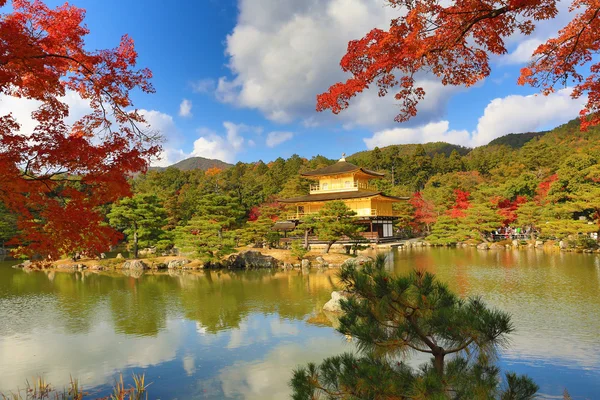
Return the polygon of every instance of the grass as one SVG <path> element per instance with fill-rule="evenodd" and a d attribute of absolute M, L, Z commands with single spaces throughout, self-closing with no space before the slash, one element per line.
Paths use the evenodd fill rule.
<path fill-rule="evenodd" d="M 26 381 L 25 389 L 17 389 L 17 392 L 9 392 L 8 394 L 0 393 L 1 400 L 78 400 L 91 399 L 90 394 L 85 392 L 80 388 L 79 381 L 71 377 L 69 386 L 61 391 L 54 388 L 40 376 L 30 381 Z M 145 374 L 132 374 L 133 381 L 133 385 L 126 386 L 121 374 L 113 387 L 112 393 L 108 396 L 99 398 L 97 396 L 94 400 L 147 400 L 150 383 L 146 384 Z"/>

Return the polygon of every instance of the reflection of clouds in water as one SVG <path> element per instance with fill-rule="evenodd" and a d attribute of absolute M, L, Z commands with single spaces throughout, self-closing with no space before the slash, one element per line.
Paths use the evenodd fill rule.
<path fill-rule="evenodd" d="M 207 328 L 203 326 L 200 322 L 196 322 L 196 331 L 201 335 L 206 335 L 207 333 Z"/>
<path fill-rule="evenodd" d="M 226 347 L 229 349 L 236 349 L 244 346 L 248 346 L 259 343 L 265 343 L 274 338 L 279 338 L 289 336 L 297 336 L 300 332 L 298 327 L 286 320 L 281 319 L 275 315 L 264 316 L 256 314 L 249 317 L 239 325 L 238 329 L 230 331 L 229 341 Z"/>
<path fill-rule="evenodd" d="M 96 325 L 85 335 L 66 335 L 58 333 L 36 331 L 27 335 L 0 337 L 0 372 L 0 391 L 14 390 L 25 383 L 26 379 L 41 375 L 55 387 L 61 388 L 69 384 L 70 374 L 80 379 L 81 384 L 88 388 L 104 384 L 116 371 L 132 367 L 142 368 L 175 359 L 177 350 L 183 343 L 183 324 L 179 321 L 167 321 L 167 329 L 160 332 L 154 337 L 129 336 L 115 333 L 113 326 L 103 323 Z"/>
<path fill-rule="evenodd" d="M 518 332 L 511 335 L 511 347 L 503 352 L 503 358 L 513 361 L 523 362 L 530 365 L 549 364 L 559 365 L 571 367 L 597 370 L 600 365 L 600 348 L 597 347 L 598 336 L 590 343 L 591 338 L 586 338 L 583 340 L 574 333 L 569 337 L 564 337 L 565 331 L 561 335 L 549 336 L 547 332 L 540 333 L 530 332 Z"/>
<path fill-rule="evenodd" d="M 193 355 L 189 354 L 188 354 L 183 357 L 182 361 L 183 365 L 183 368 L 186 372 L 187 376 L 192 376 L 194 375 L 196 371 L 195 360 Z"/>
<path fill-rule="evenodd" d="M 298 327 L 295 325 L 291 325 L 289 321 L 283 320 L 278 318 L 271 320 L 270 325 L 271 332 L 272 336 L 278 337 L 283 336 L 296 336 L 300 333 Z"/>
<path fill-rule="evenodd" d="M 282 399 L 289 398 L 290 390 L 288 385 L 292 372 L 297 366 L 312 362 L 319 362 L 325 357 L 353 350 L 352 346 L 345 343 L 339 336 L 335 335 L 329 338 L 319 338 L 310 340 L 305 343 L 285 343 L 276 347 L 268 353 L 264 359 L 251 362 L 237 362 L 232 365 L 221 370 L 219 377 L 222 383 L 222 388 L 225 396 L 229 398 L 242 398 L 247 400 L 260 399 Z"/>

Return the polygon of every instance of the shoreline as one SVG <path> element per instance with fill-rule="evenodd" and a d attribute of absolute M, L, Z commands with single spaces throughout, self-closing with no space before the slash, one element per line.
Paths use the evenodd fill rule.
<path fill-rule="evenodd" d="M 34 262 L 26 261 L 13 265 L 12 268 L 28 272 L 37 271 L 60 272 L 78 272 L 107 273 L 116 272 L 130 276 L 140 276 L 144 273 L 164 273 L 169 274 L 185 272 L 195 272 L 209 270 L 220 271 L 266 270 L 298 270 L 338 268 L 353 259 L 360 263 L 367 261 L 375 253 L 385 250 L 390 251 L 394 249 L 401 251 L 416 249 L 444 248 L 451 249 L 475 249 L 479 251 L 523 250 L 590 254 L 600 254 L 600 249 L 566 248 L 555 241 L 512 241 L 512 243 L 496 242 L 472 242 L 441 245 L 433 244 L 421 239 L 409 239 L 400 241 L 380 244 L 370 244 L 366 249 L 359 251 L 356 256 L 345 253 L 342 245 L 336 245 L 329 254 L 323 254 L 320 245 L 312 245 L 310 250 L 302 260 L 294 258 L 289 249 L 244 248 L 218 261 L 206 262 L 192 257 L 180 256 L 162 256 L 128 259 L 121 257 L 106 259 L 83 259 L 75 261 L 64 259 L 51 262 Z"/>

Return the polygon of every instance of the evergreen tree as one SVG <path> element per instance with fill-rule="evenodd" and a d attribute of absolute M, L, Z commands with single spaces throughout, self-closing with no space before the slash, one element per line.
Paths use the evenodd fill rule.
<path fill-rule="evenodd" d="M 187 252 L 192 252 L 201 260 L 210 262 L 219 260 L 224 256 L 235 252 L 236 240 L 235 232 L 226 228 L 221 224 L 205 215 L 194 216 L 185 226 L 176 228 L 176 245 L 183 250 Z"/>
<path fill-rule="evenodd" d="M 17 216 L 7 208 L 4 204 L 0 202 L 0 247 L 4 250 L 5 243 L 17 235 Z"/>
<path fill-rule="evenodd" d="M 542 217 L 542 209 L 539 205 L 534 202 L 530 201 L 520 205 L 516 211 L 517 215 L 517 222 L 521 227 L 530 227 L 530 238 L 535 241 L 536 238 L 536 232 L 540 224 Z"/>
<path fill-rule="evenodd" d="M 429 178 L 431 174 L 432 168 L 432 162 L 431 157 L 427 154 L 423 145 L 422 144 L 418 144 L 415 149 L 415 151 L 410 161 L 411 174 L 414 187 L 417 191 L 422 189 Z"/>
<path fill-rule="evenodd" d="M 439 245 L 449 245 L 464 241 L 472 236 L 471 231 L 469 231 L 467 227 L 460 223 L 460 218 L 454 218 L 448 215 L 444 215 L 439 217 L 433 225 L 429 236 L 425 239 L 432 244 Z"/>
<path fill-rule="evenodd" d="M 480 399 L 525 400 L 533 399 L 538 388 L 528 377 L 508 373 L 505 388 L 499 387 L 499 368 L 492 363 L 499 349 L 508 343 L 507 336 L 514 330 L 509 314 L 489 308 L 478 298 L 460 299 L 430 273 L 415 271 L 408 276 L 398 277 L 390 275 L 385 269 L 385 259 L 379 256 L 374 263 L 358 268 L 352 265 L 343 267 L 340 273 L 341 282 L 352 297 L 341 302 L 343 312 L 338 331 L 357 340 L 360 354 L 346 354 L 326 359 L 319 365 L 311 364 L 295 371 L 291 383 L 294 400 L 308 400 L 320 398 L 357 400 L 380 399 Z M 412 352 L 431 354 L 433 360 L 416 370 L 411 368 L 401 359 Z"/>
<path fill-rule="evenodd" d="M 318 239 L 328 242 L 324 253 L 328 253 L 332 245 L 341 238 L 345 236 L 352 239 L 357 236 L 361 228 L 359 225 L 355 224 L 353 217 L 356 213 L 347 207 L 345 203 L 341 201 L 332 201 L 326 203 L 321 209 L 316 217 L 315 228 Z"/>
<path fill-rule="evenodd" d="M 462 158 L 456 149 L 454 149 L 448 158 L 447 166 L 448 164 L 448 172 L 458 172 L 463 171 L 465 166 L 464 165 Z"/>
<path fill-rule="evenodd" d="M 245 215 L 245 211 L 239 203 L 231 197 L 224 195 L 211 194 L 201 197 L 198 201 L 196 207 L 196 215 L 184 226 L 176 228 L 176 245 L 187 251 L 194 251 L 202 260 L 213 261 L 234 251 L 236 244 L 236 238 L 233 231 L 235 227 L 240 225 Z"/>
<path fill-rule="evenodd" d="M 465 218 L 458 218 L 459 228 L 464 229 L 470 232 L 470 237 L 474 239 L 477 238 L 488 242 L 488 236 L 494 231 L 502 226 L 503 218 L 497 211 L 497 209 L 488 201 L 480 199 L 478 201 L 474 201 L 470 207 L 465 212 Z"/>
<path fill-rule="evenodd" d="M 301 241 L 297 240 L 293 240 L 291 244 L 291 254 L 299 260 L 302 260 L 309 250 L 307 250 L 304 246 Z"/>
<path fill-rule="evenodd" d="M 259 246 L 266 244 L 270 247 L 274 247 L 278 245 L 281 235 L 279 232 L 273 230 L 273 227 L 281 212 L 281 210 L 273 205 L 269 204 L 265 204 L 257 209 L 258 214 L 259 214 L 255 221 L 247 221 L 241 229 L 240 234 L 241 239 L 246 243 L 250 243 Z"/>
<path fill-rule="evenodd" d="M 162 228 L 166 223 L 167 215 L 166 211 L 161 205 L 157 196 L 145 194 L 139 194 L 129 198 L 125 198 L 114 204 L 107 216 L 109 220 L 110 225 L 120 230 L 126 234 L 128 242 L 131 244 L 134 258 L 138 258 L 138 253 L 139 247 L 150 247 L 155 245 L 162 240 L 167 240 L 164 230 Z"/>

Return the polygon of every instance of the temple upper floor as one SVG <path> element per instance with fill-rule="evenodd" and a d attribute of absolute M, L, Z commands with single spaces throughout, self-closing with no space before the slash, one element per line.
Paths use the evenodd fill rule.
<path fill-rule="evenodd" d="M 362 168 L 347 162 L 342 158 L 336 163 L 332 165 L 309 172 L 303 173 L 302 176 L 309 179 L 317 180 L 319 182 L 310 185 L 310 193 L 315 194 L 333 192 L 338 192 L 361 191 L 361 190 L 370 191 L 376 190 L 376 187 L 369 184 L 370 179 L 381 178 L 384 174 Z"/>

